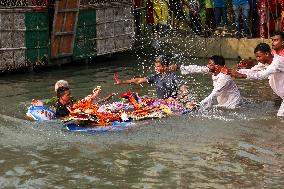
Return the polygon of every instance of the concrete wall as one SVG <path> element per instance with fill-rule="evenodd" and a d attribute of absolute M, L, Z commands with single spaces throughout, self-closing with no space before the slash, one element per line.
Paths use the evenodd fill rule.
<path fill-rule="evenodd" d="M 180 54 L 185 56 L 198 57 L 208 57 L 216 54 L 224 56 L 227 60 L 228 58 L 235 59 L 239 57 L 246 59 L 250 57 L 254 58 L 254 54 L 253 52 L 256 45 L 263 42 L 271 44 L 271 39 L 246 39 L 224 38 L 220 37 L 212 38 L 203 38 L 197 37 L 199 38 L 179 37 L 166 37 L 160 39 L 166 52 L 170 54 Z"/>

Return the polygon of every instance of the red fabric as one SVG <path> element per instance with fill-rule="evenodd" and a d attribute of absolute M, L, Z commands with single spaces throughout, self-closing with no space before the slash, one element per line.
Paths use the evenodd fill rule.
<path fill-rule="evenodd" d="M 259 24 L 259 37 L 261 37 L 268 38 L 268 34 L 271 32 L 275 31 L 276 23 L 276 17 L 277 7 L 276 9 L 277 1 L 279 0 L 259 0 L 258 3 Z"/>
<path fill-rule="evenodd" d="M 132 0 L 133 4 L 133 8 L 135 9 L 141 7 L 141 0 Z"/>
<path fill-rule="evenodd" d="M 153 17 L 154 9 L 153 2 L 151 0 L 147 0 L 146 5 L 147 9 L 147 13 L 146 20 L 147 24 L 152 25 L 154 25 L 154 15 Z"/>
<path fill-rule="evenodd" d="M 127 91 L 129 92 L 124 92 L 120 94 L 120 97 L 123 98 L 128 98 L 133 95 L 133 92 L 131 92 Z"/>

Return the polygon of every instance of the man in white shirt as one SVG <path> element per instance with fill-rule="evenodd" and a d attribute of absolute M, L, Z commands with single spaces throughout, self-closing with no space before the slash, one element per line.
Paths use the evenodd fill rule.
<path fill-rule="evenodd" d="M 277 95 L 283 99 L 284 97 L 284 57 L 277 54 L 272 55 L 269 45 L 265 43 L 261 43 L 259 44 L 258 44 L 254 51 L 256 58 L 259 63 L 258 65 L 260 65 L 259 69 L 253 69 L 254 67 L 249 70 L 244 71 L 240 70 L 240 71 L 233 74 L 234 77 L 242 78 L 253 79 L 259 80 L 268 78 L 269 79 L 269 83 L 272 89 Z M 284 115 L 284 105 L 283 100 L 280 107 L 278 111 L 277 116 L 279 116 L 283 117 Z"/>
<path fill-rule="evenodd" d="M 202 73 L 208 74 L 212 74 L 213 86 L 214 86 L 213 90 L 209 96 L 208 96 L 203 100 L 202 100 L 200 104 L 202 108 L 206 109 L 212 106 L 213 105 L 213 101 L 216 97 L 217 98 L 218 106 L 230 109 L 234 109 L 240 105 L 241 105 L 242 101 L 242 99 L 239 91 L 238 88 L 232 78 L 228 73 L 228 70 L 225 65 L 225 59 L 221 56 L 215 55 L 211 57 L 210 57 L 208 61 L 208 65 L 206 66 L 190 65 L 187 66 L 181 65 L 180 70 L 181 70 L 181 74 Z"/>

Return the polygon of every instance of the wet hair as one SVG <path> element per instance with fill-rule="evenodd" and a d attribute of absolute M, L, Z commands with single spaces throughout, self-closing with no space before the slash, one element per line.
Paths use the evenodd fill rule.
<path fill-rule="evenodd" d="M 170 62 L 170 58 L 168 56 L 162 55 L 160 55 L 156 57 L 155 60 L 159 60 L 162 66 L 169 66 Z"/>
<path fill-rule="evenodd" d="M 212 56 L 208 59 L 213 60 L 214 64 L 217 65 L 225 66 L 225 60 L 223 56 L 218 55 L 214 55 Z"/>
<path fill-rule="evenodd" d="M 276 31 L 272 33 L 271 36 L 274 36 L 279 35 L 282 41 L 284 41 L 284 32 L 280 31 Z"/>
<path fill-rule="evenodd" d="M 67 81 L 65 80 L 58 80 L 55 84 L 55 92 L 57 92 L 58 88 L 61 87 L 65 87 L 69 88 L 69 85 Z"/>
<path fill-rule="evenodd" d="M 259 51 L 262 52 L 266 52 L 271 53 L 271 49 L 269 45 L 266 43 L 260 43 L 255 47 L 254 52 L 255 53 Z"/>
<path fill-rule="evenodd" d="M 63 97 L 62 96 L 66 93 L 64 92 L 71 90 L 67 87 L 59 87 L 57 90 L 57 98 Z"/>

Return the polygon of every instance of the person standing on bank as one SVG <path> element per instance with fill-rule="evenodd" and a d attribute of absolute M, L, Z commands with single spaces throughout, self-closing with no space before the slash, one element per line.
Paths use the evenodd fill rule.
<path fill-rule="evenodd" d="M 232 0 L 233 10 L 234 11 L 236 30 L 237 28 L 236 34 L 235 34 L 238 39 L 242 37 L 251 37 L 251 31 L 249 25 L 249 17 L 250 5 L 248 0 Z M 243 28 L 241 28 L 241 17 L 243 22 L 242 21 Z"/>
<path fill-rule="evenodd" d="M 225 35 L 227 32 L 227 7 L 225 1 L 226 0 L 214 0 L 214 11 L 216 26 L 215 34 L 219 34 L 219 32 L 223 35 Z"/>

